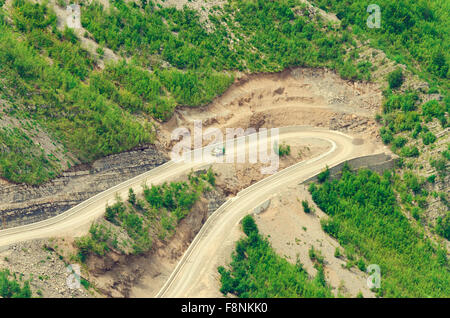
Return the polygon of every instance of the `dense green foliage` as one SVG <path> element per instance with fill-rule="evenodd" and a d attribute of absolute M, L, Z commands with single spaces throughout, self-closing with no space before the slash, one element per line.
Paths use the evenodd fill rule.
<path fill-rule="evenodd" d="M 166 87 L 173 95 L 177 102 L 182 105 L 195 106 L 202 105 L 212 101 L 213 98 L 221 94 L 229 87 L 234 78 L 225 74 L 208 71 L 188 71 L 184 72 L 176 70 L 165 70 L 158 73 L 162 81 Z"/>
<path fill-rule="evenodd" d="M 155 68 L 155 74 L 175 99 L 178 104 L 192 106 L 197 106 L 209 102 L 216 96 L 221 94 L 233 82 L 233 77 L 223 73 L 211 72 L 211 69 L 222 70 L 226 68 L 224 64 L 229 63 L 233 66 L 239 60 L 236 55 L 228 61 L 224 61 L 230 54 L 227 43 L 220 32 L 208 34 L 199 21 L 198 13 L 188 9 L 178 11 L 173 8 L 155 10 L 153 3 L 142 4 L 142 8 L 133 3 L 128 4 L 120 0 L 112 1 L 113 8 L 106 12 L 98 2 L 84 7 L 82 23 L 92 34 L 96 41 L 107 46 L 125 56 L 133 56 L 135 61 L 142 66 Z M 154 111 L 155 117 L 165 120 L 169 119 L 172 114 L 174 103 L 168 103 L 163 113 Z M 168 62 L 175 68 L 161 70 L 162 59 Z M 135 81 L 131 80 L 128 85 L 134 85 Z M 125 19 L 128 23 L 124 24 Z"/>
<path fill-rule="evenodd" d="M 450 240 L 450 213 L 448 210 L 446 214 L 444 217 L 439 217 L 437 221 L 436 230 L 437 233 L 448 240 Z"/>
<path fill-rule="evenodd" d="M 151 115 L 155 118 L 162 120 L 166 120 L 170 118 L 175 107 L 175 103 L 171 97 L 167 96 L 160 81 L 154 74 L 133 65 L 129 65 L 122 61 L 120 63 L 107 66 L 103 72 L 97 72 L 92 75 L 90 83 L 92 88 L 104 96 L 113 100 L 123 108 L 134 114 L 135 113 L 143 112 Z"/>
<path fill-rule="evenodd" d="M 448 41 L 443 41 L 448 35 L 446 3 L 441 6 L 420 1 L 410 12 L 400 5 L 382 3 L 383 29 L 362 28 L 368 15 L 365 9 L 366 1 L 338 1 L 316 0 L 323 7 L 336 11 L 343 22 L 343 27 L 334 26 L 316 16 L 310 14 L 306 6 L 298 0 L 266 1 L 231 0 L 221 9 L 217 7 L 210 12 L 208 29 L 201 20 L 198 13 L 190 9 L 164 8 L 148 0 L 140 3 L 111 0 L 107 10 L 96 1 L 90 3 L 82 2 L 82 23 L 87 31 L 85 35 L 101 44 L 94 54 L 83 49 L 75 33 L 69 29 L 57 29 L 55 12 L 44 4 L 34 4 L 27 0 L 14 0 L 12 12 L 6 13 L 0 8 L 0 96 L 5 107 L 3 112 L 5 116 L 18 118 L 26 123 L 11 137 L 0 136 L 4 150 L 0 156 L 2 176 L 14 181 L 38 184 L 54 177 L 64 168 L 57 162 L 48 161 L 53 155 L 26 140 L 35 133 L 24 127 L 30 125 L 46 132 L 65 147 L 65 151 L 75 155 L 83 163 L 105 155 L 129 149 L 152 140 L 153 130 L 149 124 L 154 119 L 168 121 L 177 105 L 197 106 L 205 104 L 224 92 L 234 80 L 233 71 L 258 72 L 275 72 L 293 66 L 329 67 L 335 69 L 345 78 L 355 80 L 367 80 L 371 78 L 372 65 L 367 61 L 355 62 L 357 54 L 351 32 L 374 38 L 376 43 L 402 63 L 405 58 L 411 65 L 422 64 L 425 74 L 432 74 L 438 88 L 446 88 L 448 68 Z M 425 145 L 431 145 L 434 139 L 430 134 L 420 135 L 421 122 L 438 118 L 444 128 L 447 124 L 448 98 L 441 102 L 432 101 L 421 105 L 413 93 L 397 94 L 387 91 L 383 123 L 387 130 L 381 135 L 386 143 L 391 142 L 394 136 L 404 131 L 411 131 L 413 138 L 421 137 Z M 105 55 L 105 47 L 128 60 L 110 64 L 103 70 L 98 69 L 98 59 Z M 400 72 L 396 70 L 392 76 L 392 88 L 399 86 Z M 407 156 L 416 153 L 398 148 L 398 153 Z M 411 24 L 408 28 L 397 22 L 403 18 Z M 19 139 L 25 140 L 29 147 L 20 147 Z M 9 15 L 12 23 L 5 23 L 4 15 Z M 346 29 L 347 24 L 354 26 L 353 31 Z M 409 4 L 410 0 L 403 0 L 402 5 Z M 425 48 L 430 48 L 431 53 L 427 54 Z"/>
<path fill-rule="evenodd" d="M 291 151 L 290 145 L 287 144 L 283 142 L 283 143 L 278 146 L 277 153 L 280 157 L 282 157 L 290 155 Z"/>
<path fill-rule="evenodd" d="M 368 13 L 368 8 L 373 2 L 366 0 L 313 0 L 312 3 L 329 12 L 334 12 L 341 21 L 341 29 L 350 31 L 357 39 L 374 47 L 383 50 L 389 59 L 407 66 L 405 70 L 399 66 L 386 77 L 388 87 L 384 92 L 383 115 L 377 115 L 376 120 L 384 126 L 379 131 L 384 144 L 390 144 L 392 150 L 402 157 L 398 166 L 404 169 L 423 169 L 423 158 L 431 153 L 430 164 L 441 177 L 446 174 L 447 158 L 439 158 L 439 152 L 433 152 L 437 139 L 435 124 L 437 119 L 442 129 L 449 128 L 448 114 L 450 109 L 449 83 L 450 48 L 449 33 L 449 21 L 450 3 L 444 0 L 432 1 L 422 1 L 405 0 L 395 1 L 383 0 L 376 3 L 381 11 L 380 28 L 370 28 L 367 23 L 374 11 Z M 429 88 L 421 87 L 413 88 L 414 84 L 403 85 L 407 72 L 417 75 L 429 84 Z M 444 98 L 436 100 L 431 94 L 440 93 Z M 431 122 L 434 132 L 430 131 L 426 124 Z"/>
<path fill-rule="evenodd" d="M 315 0 L 312 2 L 317 4 L 323 9 L 337 13 L 337 17 L 341 19 L 343 26 L 352 26 L 355 33 L 366 35 L 373 39 L 376 44 L 401 62 L 413 65 L 419 62 L 424 73 L 430 74 L 439 79 L 449 79 L 449 28 L 448 24 L 449 20 L 450 5 L 448 1 L 443 0 L 433 1 L 425 1 L 401 0 L 397 1 L 383 0 L 376 2 L 381 11 L 381 28 L 370 28 L 366 26 L 368 15 L 367 8 L 372 2 L 368 0 Z"/>
<path fill-rule="evenodd" d="M 222 93 L 232 83 L 232 77 L 225 74 L 210 71 L 236 70 L 253 72 L 268 71 L 278 71 L 293 65 L 318 66 L 337 66 L 343 73 L 352 73 L 347 77 L 364 78 L 359 74 L 368 72 L 366 63 L 354 67 L 350 61 L 344 61 L 345 51 L 343 47 L 348 38 L 344 36 L 339 37 L 330 26 L 324 26 L 322 21 L 313 21 L 305 16 L 307 12 L 299 1 L 230 1 L 223 10 L 209 16 L 212 27 L 209 33 L 200 22 L 198 13 L 187 8 L 178 11 L 173 8 L 159 8 L 150 2 L 139 5 L 118 0 L 113 0 L 111 9 L 105 10 L 97 3 L 83 7 L 82 24 L 93 36 L 96 41 L 109 47 L 124 56 L 132 56 L 139 65 L 154 68 L 164 85 L 181 105 L 195 106 L 211 101 L 213 97 Z M 173 68 L 163 69 L 163 61 L 167 61 Z M 293 10 L 303 9 L 301 15 L 295 15 Z"/>
<path fill-rule="evenodd" d="M 404 79 L 403 78 L 403 74 L 401 68 L 397 68 L 397 69 L 390 73 L 389 72 L 388 79 L 389 88 L 394 89 L 399 88 L 402 84 Z"/>
<path fill-rule="evenodd" d="M 30 298 L 32 295 L 30 288 L 29 281 L 25 281 L 22 285 L 16 278 L 16 274 L 12 275 L 8 270 L 0 271 L 0 296 L 4 298 Z"/>
<path fill-rule="evenodd" d="M 445 109 L 444 105 L 436 100 L 432 100 L 421 105 L 418 92 L 408 92 L 397 94 L 387 91 L 385 99 L 383 103 L 383 109 L 384 115 L 381 121 L 383 125 L 380 130 L 380 134 L 382 139 L 385 144 L 391 144 L 391 149 L 398 154 L 406 158 L 413 157 L 417 157 L 421 154 L 418 147 L 420 144 L 416 141 L 419 137 L 422 141 L 422 147 L 431 146 L 438 138 L 429 129 L 426 124 L 434 119 L 438 119 L 442 128 L 448 127 L 448 109 Z"/>
<path fill-rule="evenodd" d="M 323 271 L 319 271 L 317 275 L 314 279 L 310 279 L 307 272 L 303 268 L 301 263 L 297 259 L 297 264 L 291 264 L 285 259 L 277 255 L 266 238 L 264 238 L 258 233 L 258 229 L 252 217 L 249 215 L 242 220 L 243 230 L 247 237 L 242 239 L 237 242 L 235 251 L 232 256 L 232 260 L 229 271 L 221 266 L 218 269 L 221 276 L 221 291 L 224 295 L 231 293 L 243 298 L 262 298 L 285 297 L 332 297 L 331 291 L 324 280 Z"/>
<path fill-rule="evenodd" d="M 327 165 L 326 168 L 317 175 L 318 181 L 321 183 L 325 182 L 329 177 L 330 175 L 330 171 Z"/>
<path fill-rule="evenodd" d="M 378 264 L 381 268 L 382 280 L 379 295 L 387 297 L 449 297 L 450 275 L 445 249 L 433 245 L 429 239 L 425 237 L 419 228 L 412 225 L 404 215 L 397 201 L 393 185 L 394 176 L 387 172 L 383 177 L 369 170 L 362 170 L 357 173 L 353 173 L 346 167 L 340 179 L 326 182 L 321 185 L 311 184 L 310 189 L 314 202 L 330 217 L 322 223 L 323 229 L 338 240 L 340 244 L 348 250 L 356 253 L 369 264 Z M 413 191 L 421 192 L 420 184 L 414 176 L 410 175 L 402 184 L 406 184 Z M 405 200 L 411 200 L 409 192 L 405 192 Z"/>

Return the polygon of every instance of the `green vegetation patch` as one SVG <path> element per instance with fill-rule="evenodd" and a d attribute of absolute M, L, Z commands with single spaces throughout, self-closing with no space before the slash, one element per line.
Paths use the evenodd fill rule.
<path fill-rule="evenodd" d="M 2 102 L 2 110 L 9 116 L 26 119 L 37 123 L 48 131 L 52 137 L 61 143 L 82 162 L 90 161 L 109 154 L 127 150 L 140 144 L 151 141 L 151 134 L 148 127 L 141 124 L 111 99 L 100 94 L 84 82 L 94 68 L 95 63 L 88 53 L 81 46 L 75 35 L 69 29 L 62 32 L 57 29 L 54 14 L 45 4 L 33 4 L 25 0 L 16 0 L 13 4 L 14 25 L 0 23 L 0 59 L 2 66 L 0 73 L 0 98 L 7 103 Z M 32 156 L 40 156 L 38 151 L 23 151 L 18 147 L 14 147 L 8 140 L 10 153 L 1 170 L 3 175 L 11 180 L 36 184 L 43 182 L 55 176 L 59 170 L 55 167 L 51 168 L 41 159 L 36 160 Z M 1 139 L 11 138 L 11 132 L 7 137 L 3 131 Z M 13 138 L 19 138 L 18 133 L 14 132 Z M 42 166 L 44 171 L 38 171 Z"/>
<path fill-rule="evenodd" d="M 221 265 L 218 269 L 221 277 L 221 291 L 224 295 L 231 293 L 242 298 L 263 298 L 286 297 L 332 297 L 331 290 L 324 280 L 323 271 L 317 271 L 320 273 L 314 279 L 309 278 L 308 274 L 303 268 L 299 260 L 297 260 L 297 264 L 291 264 L 285 259 L 277 255 L 266 238 L 259 234 L 258 229 L 253 218 L 249 215 L 242 220 L 242 228 L 247 237 L 238 241 L 236 245 L 236 249 L 233 253 L 231 263 L 228 270 Z"/>
<path fill-rule="evenodd" d="M 450 7 L 448 1 L 443 0 L 433 1 L 397 0 L 399 1 L 381 0 L 376 3 L 381 11 L 381 28 L 368 28 L 367 23 L 368 13 L 367 8 L 371 2 L 366 0 L 312 0 L 317 5 L 324 10 L 334 12 L 341 21 L 343 27 L 352 26 L 354 33 L 368 36 L 374 40 L 374 44 L 381 48 L 391 55 L 396 57 L 399 62 L 414 65 L 418 61 L 423 72 L 438 80 L 449 78 L 449 30 L 448 26 Z"/>
<path fill-rule="evenodd" d="M 354 251 L 369 264 L 378 264 L 381 268 L 381 288 L 377 291 L 379 296 L 390 297 L 448 297 L 450 293 L 450 273 L 445 249 L 434 245 L 427 239 L 419 228 L 412 225 L 402 212 L 394 191 L 392 176 L 389 172 L 382 176 L 368 170 L 361 170 L 355 174 L 346 167 L 340 180 L 326 181 L 322 185 L 311 184 L 309 189 L 315 203 L 330 217 L 321 223 L 324 231 L 336 238 L 343 247 Z M 409 182 L 412 188 L 416 188 L 414 177 L 410 175 Z"/>
<path fill-rule="evenodd" d="M 5 111 L 11 116 L 22 116 L 36 122 L 81 162 L 89 162 L 103 156 L 127 150 L 153 140 L 152 119 L 163 121 L 170 119 L 177 105 L 197 106 L 206 104 L 225 91 L 234 81 L 234 71 L 257 72 L 276 72 L 291 66 L 331 67 L 340 70 L 342 75 L 355 79 L 369 78 L 370 65 L 366 63 L 355 65 L 346 56 L 347 48 L 352 45 L 347 31 L 340 34 L 334 27 L 317 17 L 311 17 L 305 5 L 296 0 L 270 1 L 230 1 L 221 9 L 215 10 L 209 17 L 211 28 L 207 29 L 200 20 L 199 13 L 186 7 L 180 10 L 158 6 L 151 1 L 138 3 L 112 0 L 110 9 L 105 9 L 97 2 L 82 5 L 82 25 L 87 31 L 85 35 L 99 43 L 98 55 L 83 49 L 77 35 L 71 29 L 58 30 L 55 12 L 45 3 L 40 4 L 25 0 L 14 0 L 11 12 L 0 11 L 0 97 L 13 105 Z M 1 174 L 10 180 L 38 184 L 54 177 L 65 167 L 46 167 L 41 159 L 32 159 L 32 154 L 13 149 Z M 97 58 L 105 54 L 105 47 L 129 61 L 108 64 L 104 70 L 99 70 Z M 25 157 L 26 167 L 21 166 L 21 155 Z M 10 23 L 6 22 L 5 15 L 9 16 Z M 36 171 L 42 166 L 43 172 Z"/>
<path fill-rule="evenodd" d="M 45 153 L 43 149 L 32 141 L 28 134 L 18 128 L 0 127 L 0 171 L 3 176 L 8 179 L 17 182 L 26 182 L 32 184 L 40 183 L 54 177 L 58 168 L 56 162 L 56 158 Z"/>
<path fill-rule="evenodd" d="M 278 149 L 276 149 L 276 153 L 281 157 L 288 156 L 290 155 L 291 151 L 290 145 L 289 145 L 284 142 L 278 146 Z"/>
<path fill-rule="evenodd" d="M 31 298 L 32 294 L 30 287 L 29 281 L 25 281 L 22 283 L 17 279 L 15 274 L 11 274 L 8 270 L 0 271 L 0 296 L 4 298 Z"/>
<path fill-rule="evenodd" d="M 208 191 L 215 183 L 215 176 L 210 168 L 207 172 L 198 174 L 190 173 L 188 182 L 171 182 L 144 188 L 143 199 L 138 198 L 132 189 L 129 190 L 128 200 L 124 202 L 118 199 L 114 205 L 106 207 L 104 221 L 92 224 L 88 234 L 75 240 L 75 244 L 78 249 L 78 260 L 84 262 L 89 255 L 94 254 L 102 257 L 112 250 L 125 254 L 141 254 L 151 249 L 153 240 L 157 237 L 162 240 L 174 234 L 177 225 L 191 210 L 193 206 L 203 192 Z"/>

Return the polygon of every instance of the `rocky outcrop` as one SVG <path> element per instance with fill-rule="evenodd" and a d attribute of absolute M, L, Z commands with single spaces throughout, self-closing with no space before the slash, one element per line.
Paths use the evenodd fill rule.
<path fill-rule="evenodd" d="M 43 220 L 61 213 L 94 195 L 120 183 L 163 164 L 169 159 L 152 145 L 138 149 L 105 157 L 97 160 L 90 165 L 82 165 L 65 172 L 58 178 L 39 186 L 33 186 L 7 183 L 7 182 L 0 183 L 0 228 L 7 228 L 31 223 Z"/>

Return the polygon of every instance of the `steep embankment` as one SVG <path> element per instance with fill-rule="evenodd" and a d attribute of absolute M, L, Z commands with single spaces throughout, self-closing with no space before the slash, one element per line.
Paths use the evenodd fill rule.
<path fill-rule="evenodd" d="M 4 229 L 20 225 L 28 224 L 46 219 L 56 215 L 95 195 L 96 194 L 154 168 L 169 160 L 167 156 L 152 145 L 131 151 L 109 156 L 95 161 L 91 164 L 77 166 L 51 181 L 39 186 L 16 184 L 0 181 L 0 195 L 1 199 L 0 206 L 0 227 Z"/>

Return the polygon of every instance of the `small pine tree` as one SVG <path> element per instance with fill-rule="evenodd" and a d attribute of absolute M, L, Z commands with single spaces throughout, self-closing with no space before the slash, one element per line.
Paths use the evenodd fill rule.
<path fill-rule="evenodd" d="M 318 181 L 321 183 L 325 182 L 329 177 L 330 173 L 328 166 L 326 166 L 326 169 L 317 175 Z"/>
<path fill-rule="evenodd" d="M 242 225 L 244 233 L 248 236 L 253 233 L 258 233 L 258 229 L 254 220 L 252 216 L 250 215 L 248 215 L 244 217 L 242 221 Z"/>
<path fill-rule="evenodd" d="M 389 86 L 391 89 L 395 89 L 401 87 L 401 84 L 402 86 L 404 80 L 402 70 L 401 68 L 397 68 L 397 69 L 390 73 L 389 72 L 388 79 Z"/>
<path fill-rule="evenodd" d="M 136 203 L 136 196 L 132 188 L 130 188 L 129 191 L 128 202 L 133 205 L 137 204 Z"/>
<path fill-rule="evenodd" d="M 304 212 L 306 213 L 310 213 L 311 211 L 311 207 L 309 205 L 308 201 L 304 200 L 302 200 L 302 204 Z"/>

